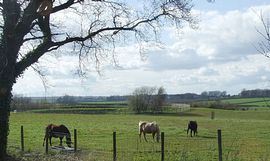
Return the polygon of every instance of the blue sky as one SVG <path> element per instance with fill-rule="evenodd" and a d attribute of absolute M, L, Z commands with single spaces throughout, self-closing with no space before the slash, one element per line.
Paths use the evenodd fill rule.
<path fill-rule="evenodd" d="M 169 94 L 192 92 L 199 93 L 206 91 L 217 90 L 226 91 L 231 94 L 237 94 L 244 89 L 270 88 L 270 60 L 258 53 L 255 47 L 261 39 L 260 35 L 256 32 L 256 28 L 261 30 L 261 23 L 257 14 L 262 12 L 269 17 L 270 13 L 270 2 L 266 0 L 218 0 L 214 3 L 209 3 L 205 0 L 194 0 L 194 15 L 199 18 L 198 29 L 195 30 L 186 25 L 180 32 L 176 32 L 174 28 L 165 28 L 162 36 L 164 43 L 162 47 L 150 46 L 142 59 L 136 44 L 130 44 L 116 47 L 117 59 L 121 68 L 113 68 L 109 62 L 104 62 L 100 75 L 95 71 L 91 69 L 86 78 L 82 79 L 73 75 L 77 66 L 78 68 L 78 58 L 70 55 L 56 58 L 52 55 L 48 55 L 42 58 L 39 62 L 46 70 L 46 77 L 49 87 L 45 94 L 42 82 L 37 74 L 30 69 L 26 71 L 23 77 L 18 79 L 13 91 L 14 94 L 22 94 L 26 96 L 58 96 L 67 94 L 79 96 L 88 95 L 99 95 L 103 96 L 114 95 L 124 95 L 131 94 L 135 88 L 143 86 L 163 86 Z M 67 48 L 60 51 L 68 53 L 70 49 Z"/>

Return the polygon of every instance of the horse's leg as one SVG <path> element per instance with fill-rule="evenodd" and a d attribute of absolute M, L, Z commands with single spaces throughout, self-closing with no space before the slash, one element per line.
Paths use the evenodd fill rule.
<path fill-rule="evenodd" d="M 141 130 L 139 134 L 140 141 L 141 143 L 141 132 L 142 134 Z"/>
<path fill-rule="evenodd" d="M 45 142 L 46 136 L 45 134 L 43 142 L 43 147 Z"/>
<path fill-rule="evenodd" d="M 155 134 L 156 133 L 152 133 L 153 140 L 154 140 Z"/>
<path fill-rule="evenodd" d="M 59 137 L 60 141 L 60 146 L 62 146 L 62 141 L 63 137 Z"/>
<path fill-rule="evenodd" d="M 50 147 L 51 146 L 52 146 L 51 140 L 52 136 L 49 136 Z"/>
<path fill-rule="evenodd" d="M 190 136 L 192 137 L 193 130 L 191 128 Z"/>
<path fill-rule="evenodd" d="M 145 133 L 142 134 L 144 134 L 144 138 L 146 142 L 148 142 L 146 138 Z"/>

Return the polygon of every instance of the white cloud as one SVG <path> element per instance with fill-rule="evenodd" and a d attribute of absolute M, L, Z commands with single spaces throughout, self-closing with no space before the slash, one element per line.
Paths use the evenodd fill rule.
<path fill-rule="evenodd" d="M 208 12 L 195 11 L 199 14 L 200 20 L 199 29 L 195 30 L 185 27 L 180 34 L 180 36 L 176 36 L 176 32 L 171 28 L 166 28 L 166 34 L 162 35 L 163 38 L 170 38 L 170 40 L 165 39 L 166 44 L 160 48 L 153 46 L 149 48 L 144 61 L 140 55 L 137 44 L 127 46 L 117 47 L 115 51 L 119 65 L 121 66 L 120 70 L 113 69 L 110 61 L 104 63 L 101 77 L 95 72 L 88 73 L 88 78 L 82 80 L 74 76 L 74 72 L 78 64 L 78 59 L 72 56 L 61 57 L 58 59 L 46 57 L 47 61 L 41 61 L 42 66 L 46 66 L 46 72 L 48 76 L 48 80 L 52 86 L 48 91 L 48 95 L 61 95 L 65 94 L 76 95 L 118 95 L 130 94 L 134 88 L 141 86 L 164 86 L 168 93 L 199 92 L 213 90 L 224 90 L 235 94 L 239 92 L 244 88 L 248 89 L 255 88 L 270 88 L 267 84 L 270 78 L 270 60 L 259 54 L 254 47 L 261 39 L 260 35 L 256 32 L 256 28 L 260 28 L 261 24 L 258 16 L 255 11 L 261 12 L 261 10 L 270 12 L 270 6 L 259 6 L 250 8 L 246 10 L 238 10 L 222 13 L 210 11 Z M 24 78 L 20 78 L 14 88 L 14 92 L 32 95 L 43 95 L 44 93 L 41 82 L 36 74 L 30 70 L 25 73 Z"/>

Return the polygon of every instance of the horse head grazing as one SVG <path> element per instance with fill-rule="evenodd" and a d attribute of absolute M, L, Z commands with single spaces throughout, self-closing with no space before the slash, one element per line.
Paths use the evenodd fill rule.
<path fill-rule="evenodd" d="M 63 134 L 64 134 L 66 139 L 66 143 L 68 147 L 71 147 L 71 143 L 72 144 L 70 131 L 68 129 L 65 125 L 60 125 L 59 127 L 63 128 L 62 129 Z"/>
<path fill-rule="evenodd" d="M 141 141 L 141 134 L 143 133 L 145 141 L 147 142 L 147 140 L 145 136 L 145 134 L 148 134 L 146 133 L 152 134 L 153 140 L 156 134 L 156 141 L 159 142 L 160 138 L 160 130 L 159 126 L 156 122 L 152 122 L 140 121 L 139 124 L 139 136 Z"/>
<path fill-rule="evenodd" d="M 71 139 L 71 135 L 68 129 L 65 125 L 61 125 L 57 126 L 57 125 L 50 124 L 46 127 L 45 132 L 45 134 L 43 144 L 44 147 L 44 143 L 46 139 L 49 139 L 50 143 L 51 147 L 52 146 L 51 139 L 52 137 L 59 138 L 60 140 L 60 146 L 62 146 L 62 140 L 65 136 L 66 140 L 66 143 L 68 147 L 71 147 L 72 142 Z"/>
<path fill-rule="evenodd" d="M 71 140 L 71 136 L 69 135 L 67 136 L 66 137 L 66 143 L 68 147 L 71 147 L 72 141 Z"/>

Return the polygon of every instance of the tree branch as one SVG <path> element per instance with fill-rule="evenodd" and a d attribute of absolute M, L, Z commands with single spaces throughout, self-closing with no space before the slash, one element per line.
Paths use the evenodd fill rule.
<path fill-rule="evenodd" d="M 43 38 L 43 42 L 39 45 L 32 51 L 26 54 L 16 65 L 16 76 L 20 75 L 24 70 L 32 64 L 38 61 L 39 58 L 47 52 L 53 51 L 66 44 L 73 42 L 78 43 L 84 48 L 98 50 L 100 50 L 96 48 L 102 48 L 102 45 L 95 41 L 95 37 L 102 37 L 102 39 L 106 41 L 115 35 L 119 34 L 119 32 L 124 31 L 131 31 L 137 34 L 141 37 L 140 29 L 136 29 L 141 25 L 145 24 L 147 28 L 156 28 L 151 22 L 158 22 L 161 17 L 176 19 L 181 19 L 189 22 L 189 19 L 185 18 L 190 16 L 188 15 L 178 15 L 180 16 L 173 15 L 173 11 L 169 9 L 164 9 L 163 12 L 149 15 L 148 17 L 139 18 L 128 22 L 122 26 L 118 26 L 116 19 L 118 17 L 113 17 L 113 24 L 110 25 L 112 26 L 100 28 L 94 31 L 90 31 L 93 29 L 91 25 L 88 31 L 88 35 L 84 36 L 77 36 L 71 37 L 67 36 L 65 40 L 55 41 L 51 39 L 52 35 L 50 27 L 50 15 L 46 16 L 41 16 L 37 17 L 37 22 L 44 36 L 39 36 L 25 39 L 24 42 L 31 40 L 39 39 Z M 79 1 L 69 0 L 67 2 L 58 6 L 54 7 L 52 13 L 59 12 L 57 11 L 63 10 L 78 2 Z M 97 54 L 95 56 L 97 61 L 98 59 Z M 89 40 L 89 45 L 85 42 Z M 105 33 L 104 35 L 101 33 Z M 156 32 L 156 30 L 153 31 Z"/>
<path fill-rule="evenodd" d="M 36 63 L 41 56 L 45 54 L 52 45 L 52 43 L 50 41 L 46 41 L 44 42 L 36 47 L 37 48 L 33 50 L 26 54 L 20 61 L 16 63 L 15 69 L 16 69 L 15 73 L 16 77 L 20 76 L 26 68 L 30 67 L 32 64 Z"/>
<path fill-rule="evenodd" d="M 22 41 L 24 42 L 32 40 L 44 39 L 46 37 L 42 36 L 40 36 L 36 37 L 26 38 Z"/>
<path fill-rule="evenodd" d="M 32 1 L 30 1 L 27 7 L 24 9 L 23 14 L 20 21 L 19 22 L 16 26 L 16 29 L 15 29 L 18 39 L 23 40 L 24 36 L 28 34 L 35 24 L 35 23 L 32 22 L 36 19 L 38 15 L 36 11 L 38 8 L 38 1 L 34 0 Z"/>
<path fill-rule="evenodd" d="M 270 58 L 270 52 L 269 54 L 270 50 L 270 23 L 268 19 L 264 18 L 262 12 L 260 14 L 260 20 L 262 24 L 263 28 L 263 32 L 256 28 L 256 30 L 261 36 L 264 40 L 260 41 L 258 44 L 259 47 L 255 47 L 258 52 L 263 55 L 267 57 L 268 58 Z"/>
<path fill-rule="evenodd" d="M 65 3 L 60 5 L 53 8 L 52 13 L 54 13 L 68 8 L 77 2 L 74 2 L 74 0 L 69 0 Z"/>
<path fill-rule="evenodd" d="M 38 16 L 41 16 L 36 13 L 38 12 L 36 12 L 39 6 L 39 4 L 37 0 L 32 0 L 25 9 L 23 13 L 21 21 L 18 23 L 17 28 L 17 32 L 21 39 L 29 32 L 31 28 L 28 27 L 32 25 L 30 24 L 36 19 L 38 19 Z M 52 13 L 69 8 L 71 5 L 75 4 L 74 0 L 68 0 L 67 2 L 61 5 L 57 6 L 53 8 Z M 47 17 L 46 15 L 43 21 L 46 21 L 47 21 Z M 45 25 L 45 23 L 45 22 L 42 24 Z M 48 25 L 48 23 L 46 22 L 47 23 L 46 25 Z M 40 21 L 39 24 L 41 23 Z M 40 17 L 39 18 L 40 20 Z M 49 22 L 49 19 L 48 21 Z M 47 32 L 48 34 L 48 31 Z"/>
<path fill-rule="evenodd" d="M 103 32 L 110 31 L 114 31 L 112 35 L 115 35 L 121 31 L 138 31 L 135 28 L 141 24 L 154 21 L 158 19 L 160 16 L 164 16 L 166 14 L 160 14 L 150 19 L 147 19 L 141 20 L 137 22 L 132 25 L 131 24 L 131 23 L 125 25 L 121 27 L 112 27 L 102 28 L 94 32 L 89 33 L 87 36 L 83 37 L 77 37 L 67 38 L 63 41 L 56 42 L 52 43 L 55 44 L 52 46 L 59 46 L 59 47 L 65 44 L 72 42 L 83 42 L 89 39 L 91 39 L 97 35 Z"/>
<path fill-rule="evenodd" d="M 50 15 L 46 16 L 39 16 L 38 20 L 38 24 L 43 34 L 45 39 L 47 40 L 45 41 L 51 41 L 51 35 L 52 37 L 50 26 Z"/>

